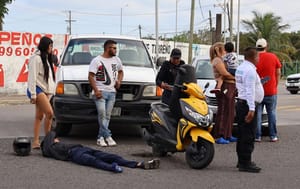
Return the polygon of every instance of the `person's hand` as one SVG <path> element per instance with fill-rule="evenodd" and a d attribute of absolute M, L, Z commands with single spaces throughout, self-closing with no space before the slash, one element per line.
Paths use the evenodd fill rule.
<path fill-rule="evenodd" d="M 172 88 L 168 83 L 162 82 L 161 84 L 161 88 L 164 89 L 168 90 L 172 90 Z"/>
<path fill-rule="evenodd" d="M 31 104 L 36 104 L 36 98 L 31 98 L 30 101 Z"/>
<path fill-rule="evenodd" d="M 117 80 L 115 84 L 115 88 L 118 89 L 120 88 L 121 84 L 121 82 Z"/>
<path fill-rule="evenodd" d="M 254 111 L 248 111 L 248 113 L 245 118 L 245 122 L 248 123 L 249 123 L 253 120 L 254 116 Z"/>
<path fill-rule="evenodd" d="M 100 90 L 96 90 L 95 93 L 96 98 L 100 99 L 101 97 L 102 99 L 102 94 Z"/>

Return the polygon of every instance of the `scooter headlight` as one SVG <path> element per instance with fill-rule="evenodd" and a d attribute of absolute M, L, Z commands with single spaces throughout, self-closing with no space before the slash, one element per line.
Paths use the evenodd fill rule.
<path fill-rule="evenodd" d="M 194 111 L 188 107 L 185 107 L 186 111 L 190 117 L 194 119 L 197 124 L 201 126 L 206 127 L 210 126 L 212 121 L 212 117 L 211 115 L 213 114 L 212 111 L 209 111 L 209 114 L 208 114 L 204 116 L 200 114 L 199 113 Z"/>

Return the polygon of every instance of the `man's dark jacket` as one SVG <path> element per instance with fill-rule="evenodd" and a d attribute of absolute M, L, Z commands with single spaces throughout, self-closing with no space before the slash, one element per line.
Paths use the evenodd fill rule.
<path fill-rule="evenodd" d="M 162 65 L 157 75 L 156 80 L 156 85 L 161 86 L 161 83 L 164 82 L 169 84 L 170 85 L 174 85 L 174 82 L 178 71 L 180 66 L 185 64 L 186 63 L 182 60 L 179 61 L 181 62 L 177 65 L 174 64 L 169 61 L 165 61 Z"/>
<path fill-rule="evenodd" d="M 68 161 L 69 159 L 69 150 L 75 147 L 82 147 L 82 145 L 78 144 L 65 144 L 61 142 L 54 142 L 55 137 L 56 139 L 56 134 L 54 131 L 50 131 L 44 138 L 44 139 L 41 144 L 41 148 L 43 156 L 57 159 L 58 160 Z"/>

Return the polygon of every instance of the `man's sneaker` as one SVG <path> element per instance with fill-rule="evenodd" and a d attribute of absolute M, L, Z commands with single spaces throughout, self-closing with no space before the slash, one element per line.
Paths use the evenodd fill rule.
<path fill-rule="evenodd" d="M 143 162 L 143 168 L 146 169 L 158 169 L 160 165 L 160 160 L 158 159 L 153 159 L 146 162 Z"/>
<path fill-rule="evenodd" d="M 115 141 L 113 140 L 111 136 L 110 136 L 105 139 L 108 145 L 111 146 L 116 146 L 117 145 Z"/>
<path fill-rule="evenodd" d="M 272 137 L 271 137 L 270 141 L 273 142 L 277 142 L 278 141 L 278 137 L 276 136 Z"/>
<path fill-rule="evenodd" d="M 215 141 L 217 144 L 229 144 L 230 142 L 222 137 L 221 137 Z"/>
<path fill-rule="evenodd" d="M 256 139 L 255 137 L 255 142 L 261 142 L 261 137 L 257 137 Z"/>
<path fill-rule="evenodd" d="M 99 137 L 101 138 L 97 139 L 97 145 L 101 146 L 102 147 L 106 147 L 107 145 L 103 137 Z"/>
<path fill-rule="evenodd" d="M 118 173 L 122 173 L 123 171 L 122 167 L 121 167 L 116 163 L 112 163 L 112 166 L 113 172 Z"/>

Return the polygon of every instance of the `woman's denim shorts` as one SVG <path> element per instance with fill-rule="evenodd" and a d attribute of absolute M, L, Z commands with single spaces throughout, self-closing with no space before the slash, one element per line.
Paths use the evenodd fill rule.
<path fill-rule="evenodd" d="M 38 94 L 43 92 L 43 90 L 38 86 L 36 86 L 36 95 L 38 95 Z M 28 88 L 27 89 L 27 95 L 30 100 L 31 98 L 31 94 Z"/>

